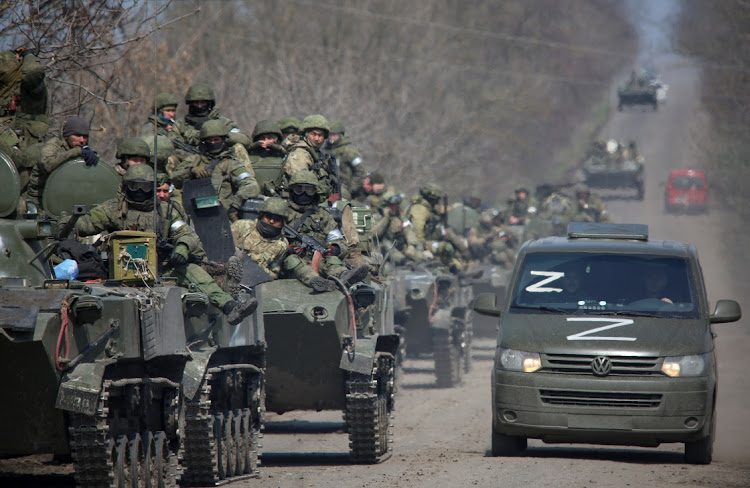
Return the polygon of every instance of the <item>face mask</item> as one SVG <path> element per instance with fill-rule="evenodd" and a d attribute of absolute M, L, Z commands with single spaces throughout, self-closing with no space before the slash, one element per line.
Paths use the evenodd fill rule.
<path fill-rule="evenodd" d="M 220 152 L 224 149 L 225 144 L 223 141 L 219 143 L 209 143 L 204 141 L 200 143 L 200 144 L 204 152 L 208 154 L 216 154 Z"/>
<path fill-rule="evenodd" d="M 270 238 L 278 236 L 281 232 L 282 228 L 274 226 L 271 222 L 264 222 L 261 218 L 257 222 L 257 228 L 261 236 L 265 238 Z"/>
<path fill-rule="evenodd" d="M 198 117 L 202 117 L 207 116 L 211 109 L 210 105 L 212 104 L 207 104 L 204 108 L 200 108 L 193 104 L 189 104 L 189 112 L 190 114 Z"/>

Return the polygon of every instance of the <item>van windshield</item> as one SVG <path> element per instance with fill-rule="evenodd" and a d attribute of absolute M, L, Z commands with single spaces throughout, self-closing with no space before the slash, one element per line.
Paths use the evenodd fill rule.
<path fill-rule="evenodd" d="M 699 318 L 699 311 L 696 285 L 693 280 L 689 260 L 682 258 L 640 254 L 636 255 L 573 253 L 531 253 L 526 255 L 520 268 L 510 304 L 510 311 L 518 313 L 553 312 L 565 313 L 643 315 L 663 317 Z"/>

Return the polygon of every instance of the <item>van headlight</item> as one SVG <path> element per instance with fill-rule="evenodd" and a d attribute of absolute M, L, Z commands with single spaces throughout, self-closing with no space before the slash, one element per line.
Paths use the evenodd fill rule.
<path fill-rule="evenodd" d="M 534 353 L 510 349 L 500 348 L 499 355 L 500 353 L 500 367 L 505 370 L 526 372 L 528 373 L 536 371 L 541 368 L 541 361 L 539 353 Z"/>
<path fill-rule="evenodd" d="M 674 357 L 665 357 L 662 366 L 661 371 L 665 374 L 671 377 L 679 377 L 700 376 L 704 374 L 706 370 L 706 354 L 701 355 L 693 355 Z"/>

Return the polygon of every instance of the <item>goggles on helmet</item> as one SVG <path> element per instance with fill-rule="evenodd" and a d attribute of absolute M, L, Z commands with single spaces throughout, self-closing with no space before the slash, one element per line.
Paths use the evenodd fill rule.
<path fill-rule="evenodd" d="M 128 189 L 134 192 L 140 190 L 144 192 L 149 192 L 153 191 L 153 181 L 137 180 L 129 180 L 125 182 Z"/>
<path fill-rule="evenodd" d="M 315 185 L 307 184 L 294 184 L 291 188 L 294 193 L 298 195 L 306 194 L 312 196 L 316 194 L 316 189 Z"/>

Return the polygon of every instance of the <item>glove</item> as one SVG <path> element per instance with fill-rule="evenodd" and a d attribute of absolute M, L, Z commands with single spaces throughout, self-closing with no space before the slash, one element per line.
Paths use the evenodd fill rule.
<path fill-rule="evenodd" d="M 206 166 L 201 164 L 202 165 L 197 165 L 191 168 L 191 172 L 195 177 L 196 178 L 200 179 L 201 178 L 210 178 L 211 174 L 208 170 Z"/>
<path fill-rule="evenodd" d="M 328 257 L 332 256 L 336 256 L 340 255 L 341 251 L 339 247 L 339 246 L 332 244 L 327 246 L 324 256 Z"/>
<path fill-rule="evenodd" d="M 170 264 L 174 267 L 186 265 L 188 261 L 187 255 L 187 250 L 184 245 L 180 245 L 182 246 L 177 246 L 173 252 L 170 257 Z"/>
<path fill-rule="evenodd" d="M 303 255 L 305 251 L 304 247 L 296 245 L 297 244 L 289 244 L 288 247 L 288 253 L 293 254 L 297 254 L 295 255 L 301 256 Z"/>
<path fill-rule="evenodd" d="M 81 155 L 85 162 L 86 166 L 94 166 L 98 163 L 99 159 L 98 155 L 88 146 L 81 146 Z"/>

